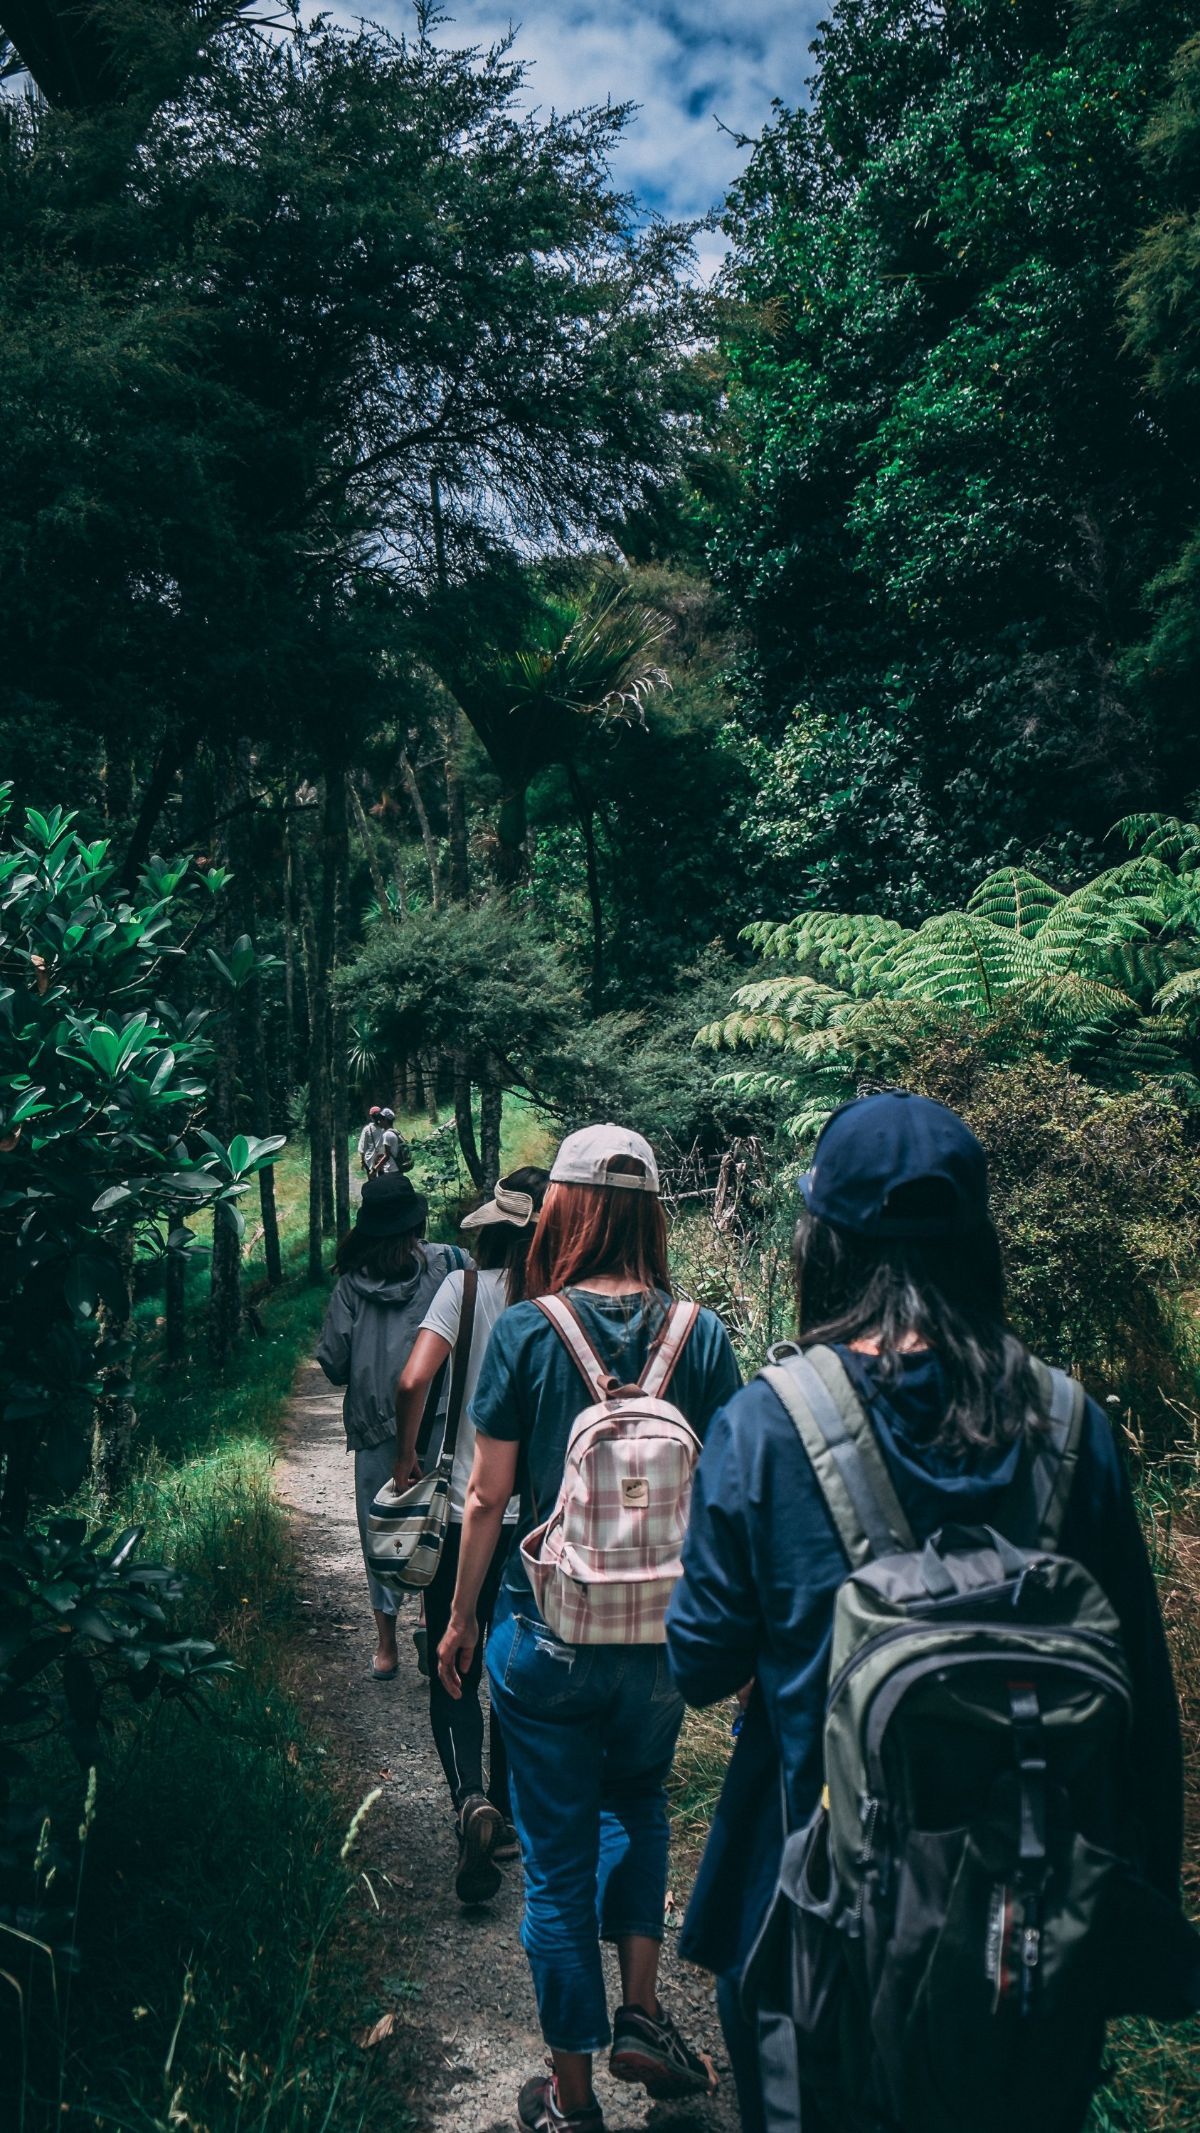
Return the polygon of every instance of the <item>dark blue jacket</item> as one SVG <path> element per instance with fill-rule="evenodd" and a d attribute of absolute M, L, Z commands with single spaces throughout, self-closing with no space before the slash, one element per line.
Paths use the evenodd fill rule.
<path fill-rule="evenodd" d="M 781 1761 L 793 1829 L 812 1813 L 822 1784 L 821 1739 L 835 1594 L 849 1567 L 794 1425 L 765 1380 L 755 1378 L 712 1419 L 699 1463 L 680 1583 L 668 1613 L 668 1660 L 686 1701 L 700 1707 L 734 1694 L 753 1678 L 756 1685 L 718 1805 L 679 1947 L 684 1957 L 721 1975 L 740 1970 L 766 1910 L 782 1850 Z M 1134 1759 L 1145 1871 L 1172 1899 L 1177 1895 L 1182 1845 L 1182 1768 L 1178 1710 L 1152 1570 L 1108 1420 L 1089 1402 L 1080 1459 L 1059 1545 L 1097 1577 L 1120 1617 L 1135 1691 Z M 956 1463 L 932 1444 L 944 1411 L 940 1366 L 929 1352 L 904 1357 L 901 1378 L 882 1394 L 869 1359 L 840 1350 L 870 1411 L 901 1502 L 918 1542 L 948 1521 L 987 1524 L 1014 1472 L 1020 1446 Z"/>

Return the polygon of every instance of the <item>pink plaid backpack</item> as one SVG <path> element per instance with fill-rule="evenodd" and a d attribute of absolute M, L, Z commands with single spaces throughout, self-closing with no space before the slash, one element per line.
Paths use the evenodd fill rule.
<path fill-rule="evenodd" d="M 539 1608 L 549 1628 L 568 1644 L 638 1645 L 664 1642 L 666 1605 L 681 1573 L 681 1556 L 700 1441 L 678 1408 L 666 1396 L 670 1381 L 700 1312 L 696 1303 L 672 1303 L 637 1384 L 620 1386 L 596 1353 L 568 1298 L 555 1295 L 536 1300 L 577 1364 L 593 1400 L 572 1423 L 560 1490 L 551 1517 L 521 1542 L 521 1555 Z"/>

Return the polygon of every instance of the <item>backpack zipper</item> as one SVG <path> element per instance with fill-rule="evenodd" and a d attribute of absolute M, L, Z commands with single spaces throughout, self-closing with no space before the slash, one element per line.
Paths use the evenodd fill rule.
<path fill-rule="evenodd" d="M 852 1675 L 886 1645 L 930 1630 L 934 1626 L 921 1617 L 917 1623 L 898 1624 L 875 1635 L 843 1664 L 829 1685 L 826 1697 L 826 1715 Z M 1095 1645 L 1120 1662 L 1123 1658 L 1122 1648 L 1117 1641 L 1100 1632 L 1082 1629 L 1060 1632 L 1075 1641 Z M 964 1630 L 961 1635 L 973 1634 L 986 1636 L 1000 1634 L 977 1625 L 973 1631 Z M 1124 1688 L 1118 1677 L 1114 1685 Z"/>

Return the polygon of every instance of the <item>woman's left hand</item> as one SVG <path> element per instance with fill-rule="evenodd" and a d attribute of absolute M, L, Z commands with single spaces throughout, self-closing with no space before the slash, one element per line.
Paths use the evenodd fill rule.
<path fill-rule="evenodd" d="M 462 1618 L 453 1615 L 438 1648 L 438 1671 L 443 1687 L 453 1699 L 460 1700 L 463 1692 L 463 1679 L 469 1673 L 479 1641 L 478 1618 L 473 1614 Z"/>

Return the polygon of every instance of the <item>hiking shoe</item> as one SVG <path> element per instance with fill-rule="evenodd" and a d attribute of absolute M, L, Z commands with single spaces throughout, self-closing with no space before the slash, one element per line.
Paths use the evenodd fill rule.
<path fill-rule="evenodd" d="M 638 2006 L 627 2006 L 617 2010 L 609 2067 L 614 2079 L 642 2084 L 654 2100 L 666 2100 L 713 2092 L 717 2085 L 715 2070 L 707 2056 L 693 2052 L 661 2005 L 653 2017 Z"/>
<path fill-rule="evenodd" d="M 514 1824 L 504 1817 L 501 1833 L 493 1849 L 493 1856 L 498 1863 L 508 1863 L 518 1860 L 521 1856 L 519 1836 Z"/>
<path fill-rule="evenodd" d="M 459 1901 L 469 1906 L 484 1902 L 494 1896 L 502 1884 L 503 1876 L 493 1857 L 504 1825 L 502 1814 L 482 1795 L 472 1795 L 464 1804 L 459 1817 L 459 1855 L 455 1878 L 455 1891 Z"/>
<path fill-rule="evenodd" d="M 422 1622 L 412 1633 L 419 1674 L 424 1678 L 429 1678 L 430 1672 L 428 1652 L 428 1640 L 426 1627 Z"/>
<path fill-rule="evenodd" d="M 588 2106 L 570 2113 L 563 2112 L 557 2105 L 553 2073 L 531 2077 L 523 2086 L 518 2097 L 517 2122 L 523 2133 L 605 2133 L 600 2105 L 594 2099 Z"/>

